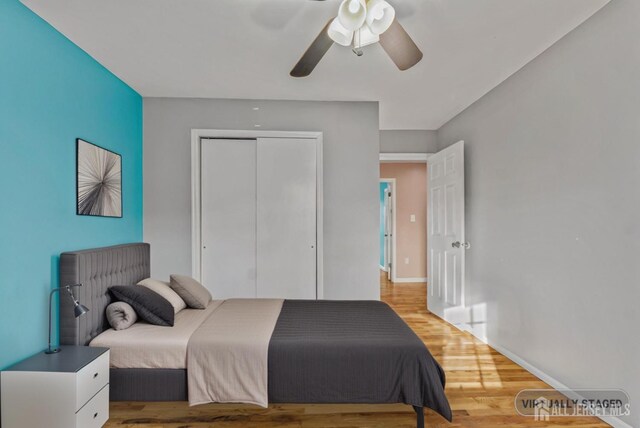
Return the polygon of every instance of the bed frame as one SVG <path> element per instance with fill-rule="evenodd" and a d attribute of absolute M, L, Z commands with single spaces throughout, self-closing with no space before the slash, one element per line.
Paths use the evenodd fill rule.
<path fill-rule="evenodd" d="M 110 327 L 106 319 L 105 309 L 111 302 L 111 297 L 108 291 L 109 287 L 117 285 L 133 285 L 150 276 L 150 245 L 145 243 L 136 243 L 64 253 L 60 256 L 60 285 L 80 283 L 84 286 L 76 289 L 78 300 L 90 309 L 89 314 L 75 319 L 71 299 L 60 299 L 60 344 L 65 345 L 87 346 L 91 340 Z M 110 371 L 110 401 L 188 401 L 187 376 L 186 369 L 112 369 Z M 413 406 L 417 416 L 417 428 L 424 428 L 424 408 Z"/>

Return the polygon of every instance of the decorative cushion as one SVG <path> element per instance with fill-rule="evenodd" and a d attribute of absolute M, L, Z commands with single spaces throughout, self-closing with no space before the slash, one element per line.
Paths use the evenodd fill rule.
<path fill-rule="evenodd" d="M 116 300 L 127 303 L 132 306 L 139 318 L 151 324 L 163 326 L 173 326 L 175 314 L 173 307 L 166 299 L 157 293 L 146 287 L 134 286 L 114 286 L 108 289 Z"/>
<path fill-rule="evenodd" d="M 127 303 L 119 301 L 109 304 L 106 309 L 106 316 L 109 323 L 114 330 L 123 330 L 128 328 L 136 322 L 138 317 L 132 306 Z"/>
<path fill-rule="evenodd" d="M 201 284 L 193 278 L 187 276 L 174 274 L 170 276 L 170 286 L 185 302 L 189 307 L 197 309 L 205 309 L 208 305 L 208 304 L 212 299 L 210 292 Z"/>
<path fill-rule="evenodd" d="M 138 282 L 138 285 L 146 287 L 155 292 L 166 299 L 172 305 L 174 309 L 174 313 L 176 314 L 187 306 L 185 302 L 176 292 L 172 290 L 168 283 L 150 278 L 148 278 Z"/>

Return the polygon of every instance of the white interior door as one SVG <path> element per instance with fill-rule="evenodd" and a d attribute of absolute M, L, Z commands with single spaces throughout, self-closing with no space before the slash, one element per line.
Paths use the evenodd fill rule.
<path fill-rule="evenodd" d="M 464 167 L 464 143 L 461 141 L 428 158 L 428 266 L 429 288 L 427 301 L 429 311 L 456 325 L 461 312 L 464 307 L 465 279 L 465 252 L 469 245 L 465 240 L 464 218 L 465 214 Z"/>
<path fill-rule="evenodd" d="M 257 149 L 257 298 L 316 299 L 316 179 L 317 175 L 316 140 L 310 139 L 259 138 Z"/>
<path fill-rule="evenodd" d="M 211 292 L 215 299 L 224 299 L 234 297 L 254 298 L 256 294 L 256 176 L 257 140 L 237 140 L 203 139 L 201 145 L 201 194 L 202 282 Z"/>

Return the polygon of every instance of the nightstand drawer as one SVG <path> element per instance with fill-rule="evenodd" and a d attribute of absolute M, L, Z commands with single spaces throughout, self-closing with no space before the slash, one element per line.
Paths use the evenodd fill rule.
<path fill-rule="evenodd" d="M 82 407 L 100 390 L 109 383 L 109 354 L 108 350 L 78 372 L 76 380 L 77 385 L 76 394 L 76 411 Z"/>
<path fill-rule="evenodd" d="M 107 384 L 76 414 L 76 428 L 98 428 L 103 426 L 109 418 L 109 387 Z"/>

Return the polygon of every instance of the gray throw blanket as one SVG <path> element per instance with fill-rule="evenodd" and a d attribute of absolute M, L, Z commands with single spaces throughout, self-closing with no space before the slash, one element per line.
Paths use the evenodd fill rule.
<path fill-rule="evenodd" d="M 450 407 L 444 392 L 445 378 L 444 371 L 431 355 L 422 341 L 411 329 L 387 304 L 377 301 L 306 301 L 286 300 L 284 304 L 269 345 L 269 401 L 275 403 L 404 403 L 419 407 L 431 408 L 450 421 L 452 416 Z"/>

